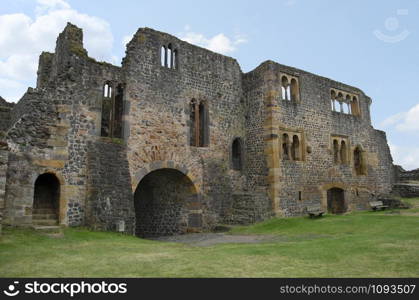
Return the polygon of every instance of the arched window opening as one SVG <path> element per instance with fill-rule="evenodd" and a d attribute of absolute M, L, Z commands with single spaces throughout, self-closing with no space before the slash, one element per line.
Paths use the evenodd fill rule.
<path fill-rule="evenodd" d="M 286 100 L 287 95 L 286 97 L 287 92 L 285 87 L 283 86 L 281 86 L 281 95 L 283 100 Z"/>
<path fill-rule="evenodd" d="M 101 125 L 101 136 L 107 137 L 110 136 L 111 112 L 112 114 L 112 97 L 113 99 L 111 83 L 107 82 L 104 86 L 104 90 L 103 94 L 102 103 Z"/>
<path fill-rule="evenodd" d="M 300 156 L 300 143 L 299 139 L 297 135 L 294 135 L 293 138 L 291 149 L 291 156 L 293 160 L 297 160 L 296 161 L 301 159 Z"/>
<path fill-rule="evenodd" d="M 177 50 L 173 50 L 173 55 L 172 64 L 172 68 L 175 69 L 177 68 L 177 63 L 178 65 L 177 58 Z"/>
<path fill-rule="evenodd" d="M 195 99 L 192 99 L 190 103 L 190 145 L 197 147 L 207 147 L 209 143 L 209 125 L 208 110 L 206 106 L 203 102 L 199 102 Z"/>
<path fill-rule="evenodd" d="M 283 160 L 288 160 L 290 159 L 289 154 L 289 139 L 288 134 L 283 134 L 282 141 L 282 150 Z"/>
<path fill-rule="evenodd" d="M 354 96 L 352 99 L 351 106 L 352 114 L 358 116 L 360 115 L 359 105 L 357 97 Z"/>
<path fill-rule="evenodd" d="M 297 98 L 299 97 L 298 88 L 297 80 L 294 78 L 292 79 L 291 80 L 290 93 L 291 95 L 290 100 L 296 101 L 300 100 Z"/>
<path fill-rule="evenodd" d="M 123 95 L 124 91 L 123 87 L 120 83 L 116 88 L 116 92 L 114 104 L 114 115 L 112 127 L 113 131 L 113 133 L 112 137 L 118 138 L 122 138 L 122 127 L 123 107 Z"/>
<path fill-rule="evenodd" d="M 334 163 L 337 164 L 339 163 L 339 144 L 337 140 L 333 140 L 333 151 L 334 159 Z"/>
<path fill-rule="evenodd" d="M 206 147 L 207 145 L 207 140 L 208 136 L 207 135 L 208 131 L 207 128 L 208 124 L 207 117 L 207 109 L 205 105 L 201 102 L 199 105 L 199 127 L 200 131 L 199 138 L 199 147 Z"/>
<path fill-rule="evenodd" d="M 172 68 L 172 46 L 170 43 L 167 48 L 167 66 L 168 68 Z"/>
<path fill-rule="evenodd" d="M 366 168 L 365 161 L 364 157 L 363 152 L 359 146 L 355 148 L 354 153 L 354 166 L 356 174 L 357 175 L 365 175 L 366 173 Z"/>
<path fill-rule="evenodd" d="M 167 46 L 165 45 L 161 46 L 160 51 L 160 62 L 161 66 L 172 69 L 176 69 L 178 65 L 178 51 L 170 42 Z"/>
<path fill-rule="evenodd" d="M 167 62 L 166 64 L 167 60 L 166 58 L 167 56 L 166 49 L 163 45 L 161 48 L 161 66 L 165 67 L 166 65 L 167 67 Z"/>
<path fill-rule="evenodd" d="M 360 114 L 359 107 L 359 103 L 357 97 L 353 94 L 351 94 L 348 92 L 332 89 L 330 90 L 331 106 L 331 110 L 345 114 L 351 114 L 349 115 L 359 116 Z"/>
<path fill-rule="evenodd" d="M 335 91 L 332 90 L 331 93 L 331 105 L 332 111 L 336 111 L 336 95 Z"/>
<path fill-rule="evenodd" d="M 197 135 L 198 130 L 198 125 L 196 120 L 197 114 L 200 112 L 197 112 L 197 101 L 194 99 L 192 99 L 190 103 L 190 145 L 193 146 L 197 146 L 199 138 Z"/>
<path fill-rule="evenodd" d="M 342 105 L 342 112 L 345 114 L 349 114 L 348 106 L 346 102 L 343 102 Z"/>
<path fill-rule="evenodd" d="M 350 95 L 347 95 L 345 99 L 344 109 L 344 113 L 349 114 L 351 114 L 350 103 L 351 103 L 351 99 Z"/>
<path fill-rule="evenodd" d="M 124 91 L 122 83 L 116 86 L 115 93 L 111 83 L 107 82 L 104 86 L 104 91 L 102 101 L 101 131 L 101 136 L 105 137 L 109 137 L 122 138 L 122 130 L 123 122 L 122 124 L 123 108 L 123 95 Z"/>
<path fill-rule="evenodd" d="M 105 83 L 103 91 L 103 97 L 107 98 L 111 98 L 112 96 L 112 89 L 110 83 Z"/>
<path fill-rule="evenodd" d="M 347 147 L 345 141 L 341 141 L 340 154 L 341 162 L 342 164 L 346 164 L 347 162 Z"/>
<path fill-rule="evenodd" d="M 235 138 L 232 144 L 232 168 L 235 170 L 242 170 L 243 160 L 243 156 L 242 143 L 240 138 Z"/>
<path fill-rule="evenodd" d="M 281 90 L 283 90 L 282 95 L 283 96 L 282 99 L 285 100 L 291 100 L 290 90 L 289 81 L 288 83 L 288 78 L 285 76 L 283 76 L 281 80 L 282 88 Z"/>
<path fill-rule="evenodd" d="M 343 95 L 342 93 L 338 93 L 337 100 L 339 104 L 339 112 L 343 113 Z"/>

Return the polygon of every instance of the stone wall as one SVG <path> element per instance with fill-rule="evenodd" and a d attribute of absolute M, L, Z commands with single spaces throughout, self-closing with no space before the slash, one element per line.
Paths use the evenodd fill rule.
<path fill-rule="evenodd" d="M 419 168 L 417 169 L 407 171 L 402 168 L 401 166 L 396 165 L 394 166 L 395 180 L 399 182 L 419 181 Z"/>
<path fill-rule="evenodd" d="M 15 104 L 14 103 L 10 103 L 5 100 L 0 96 L 0 131 L 4 131 L 9 127 L 11 120 L 11 112 Z"/>
<path fill-rule="evenodd" d="M 419 183 L 396 183 L 393 188 L 393 193 L 394 193 L 402 197 L 411 198 L 415 197 L 419 197 Z"/>
<path fill-rule="evenodd" d="M 155 161 L 161 161 L 166 165 L 170 160 L 177 165 L 184 166 L 189 170 L 188 176 L 193 182 L 202 198 L 202 205 L 204 213 L 204 223 L 222 222 L 231 204 L 231 193 L 244 187 L 245 177 L 243 172 L 232 170 L 230 166 L 230 146 L 235 137 L 245 138 L 244 106 L 241 89 L 241 69 L 235 60 L 189 44 L 167 34 L 145 28 L 138 31 L 127 47 L 127 55 L 123 62 L 123 68 L 126 80 L 127 100 L 129 104 L 129 112 L 127 118 L 129 124 L 128 141 L 128 156 L 133 184 L 138 184 L 138 171 L 147 167 Z M 190 103 L 193 98 L 206 104 L 209 117 L 209 141 L 206 147 L 190 146 Z M 178 52 L 176 68 L 168 68 L 161 65 L 160 60 L 161 47 L 170 45 Z"/>
<path fill-rule="evenodd" d="M 410 170 L 408 171 L 404 170 L 401 166 L 395 165 L 394 168 L 394 176 L 396 183 L 393 188 L 393 192 L 398 195 L 402 197 L 419 197 L 419 169 Z"/>
<path fill-rule="evenodd" d="M 246 225 L 251 224 L 262 221 L 269 218 L 273 216 L 272 208 L 270 199 L 267 196 L 266 192 L 257 193 L 255 192 L 245 192 L 243 193 L 236 193 L 232 194 L 232 203 L 230 207 L 229 206 L 230 211 L 229 218 L 226 219 L 226 223 Z"/>
<path fill-rule="evenodd" d="M 60 223 L 73 226 L 86 224 L 85 220 L 87 159 L 88 147 L 87 141 L 99 138 L 100 132 L 100 120 L 103 86 L 106 81 L 120 81 L 120 68 L 106 63 L 100 63 L 88 57 L 82 43 L 82 30 L 69 24 L 58 38 L 55 54 L 43 53 L 40 58 L 39 67 L 39 75 L 36 89 L 30 89 L 17 104 L 12 111 L 12 125 L 8 133 L 8 139 L 12 154 L 9 162 L 8 191 L 6 206 L 7 221 L 16 224 L 31 224 L 34 182 L 38 176 L 46 172 L 53 173 L 60 179 L 61 185 L 60 214 Z"/>
<path fill-rule="evenodd" d="M 110 139 L 104 138 L 102 141 L 88 142 L 87 189 L 86 223 L 96 229 L 112 231 L 119 231 L 134 234 L 134 209 L 133 194 L 131 188 L 131 183 L 129 173 L 129 167 L 126 155 L 126 147 L 122 144 L 116 143 Z M 70 219 L 72 211 L 71 207 L 68 213 Z"/>
<path fill-rule="evenodd" d="M 370 122 L 369 107 L 372 101 L 359 89 L 319 76 L 293 68 L 268 61 L 245 76 L 249 86 L 247 93 L 250 111 L 250 128 L 259 126 L 258 133 L 253 135 L 253 143 L 247 146 L 257 150 L 258 154 L 251 156 L 252 164 L 260 168 L 253 168 L 252 173 L 258 170 L 263 174 L 269 174 L 268 178 L 276 178 L 270 182 L 270 196 L 274 206 L 276 201 L 280 203 L 277 211 L 284 215 L 298 215 L 303 213 L 306 206 L 318 203 L 327 206 L 327 189 L 338 187 L 345 190 L 345 197 L 350 209 L 360 208 L 366 200 L 362 195 L 385 193 L 391 190 L 393 174 L 388 166 L 392 163 L 391 157 L 384 133 L 373 129 Z M 330 88 L 344 90 L 357 95 L 360 102 L 360 116 L 339 113 L 331 111 Z M 282 132 L 293 132 L 301 136 L 302 159 L 298 161 L 284 160 L 280 143 Z M 281 74 L 286 74 L 299 78 L 299 100 L 295 101 L 281 100 Z M 334 164 L 331 144 L 332 136 L 341 136 L 349 140 L 349 161 L 343 164 Z M 353 152 L 356 146 L 360 146 L 365 153 L 367 168 L 367 175 L 356 175 L 354 168 Z M 270 108 L 271 116 L 263 115 L 262 104 Z M 263 166 L 263 154 L 267 154 L 267 171 Z M 254 90 L 252 87 L 259 79 L 259 89 Z M 261 130 L 261 121 L 265 119 L 265 131 Z M 261 144 L 264 138 L 265 148 L 256 145 Z"/>
<path fill-rule="evenodd" d="M 8 150 L 7 143 L 4 141 L 0 130 L 0 233 L 1 235 L 3 219 L 3 214 L 5 203 L 6 183 L 6 179 L 8 160 Z"/>

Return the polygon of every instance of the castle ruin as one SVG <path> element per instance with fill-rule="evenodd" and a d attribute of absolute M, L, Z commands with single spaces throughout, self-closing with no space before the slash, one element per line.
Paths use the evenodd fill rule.
<path fill-rule="evenodd" d="M 271 61 L 264 62 L 251 72 L 243 73 L 236 60 L 190 44 L 170 35 L 147 28 L 140 28 L 127 45 L 126 54 L 121 67 L 91 59 L 84 48 L 82 30 L 69 23 L 57 39 L 55 53 L 44 52 L 40 55 L 36 89 L 30 88 L 15 106 L 0 99 L 0 165 L 0 206 L 4 224 L 24 226 L 45 225 L 88 226 L 100 230 L 119 231 L 143 237 L 177 234 L 209 229 L 218 224 L 248 224 L 276 216 L 296 216 L 305 214 L 308 205 L 319 205 L 330 213 L 340 213 L 367 208 L 372 195 L 391 192 L 394 181 L 392 159 L 384 132 L 374 129 L 371 124 L 370 113 L 371 99 L 359 89 L 327 78 Z"/>

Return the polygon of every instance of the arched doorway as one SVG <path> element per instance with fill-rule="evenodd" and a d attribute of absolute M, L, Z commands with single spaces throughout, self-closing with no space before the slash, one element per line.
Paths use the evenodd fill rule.
<path fill-rule="evenodd" d="M 198 196 L 194 185 L 190 179 L 180 171 L 173 169 L 161 169 L 150 172 L 139 182 L 134 195 L 134 202 L 136 217 L 136 235 L 140 237 L 152 237 L 172 235 L 186 233 L 189 228 L 197 228 L 201 227 L 201 214 L 196 212 L 200 209 L 200 204 L 198 200 Z"/>
<path fill-rule="evenodd" d="M 39 225 L 56 225 L 58 222 L 59 209 L 60 189 L 60 182 L 54 174 L 46 173 L 41 175 L 36 179 L 34 187 L 33 215 L 33 223 Z"/>
<path fill-rule="evenodd" d="M 327 202 L 328 212 L 334 214 L 340 214 L 346 212 L 347 208 L 347 206 L 345 202 L 344 194 L 344 190 L 339 188 L 334 187 L 336 188 L 332 188 L 327 191 Z"/>

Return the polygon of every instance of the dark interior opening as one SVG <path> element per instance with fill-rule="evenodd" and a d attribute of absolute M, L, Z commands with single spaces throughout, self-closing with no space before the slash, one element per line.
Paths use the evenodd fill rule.
<path fill-rule="evenodd" d="M 50 213 L 54 213 L 58 215 L 59 204 L 60 192 L 60 185 L 59 181 L 55 175 L 50 173 L 46 173 L 39 176 L 35 182 L 34 199 L 33 205 L 34 213 L 40 210 L 49 210 Z"/>
<path fill-rule="evenodd" d="M 346 203 L 344 197 L 344 190 L 339 188 L 332 188 L 327 191 L 327 200 L 328 212 L 334 214 L 339 214 L 343 213 L 347 211 L 347 208 Z"/>
<path fill-rule="evenodd" d="M 161 169 L 151 172 L 144 177 L 138 185 L 134 195 L 134 202 L 136 217 L 136 235 L 140 237 L 151 237 L 166 236 L 186 233 L 188 229 L 192 227 L 196 228 L 201 227 L 201 215 L 195 213 L 200 206 L 194 185 L 189 178 L 179 171 L 172 169 Z"/>

